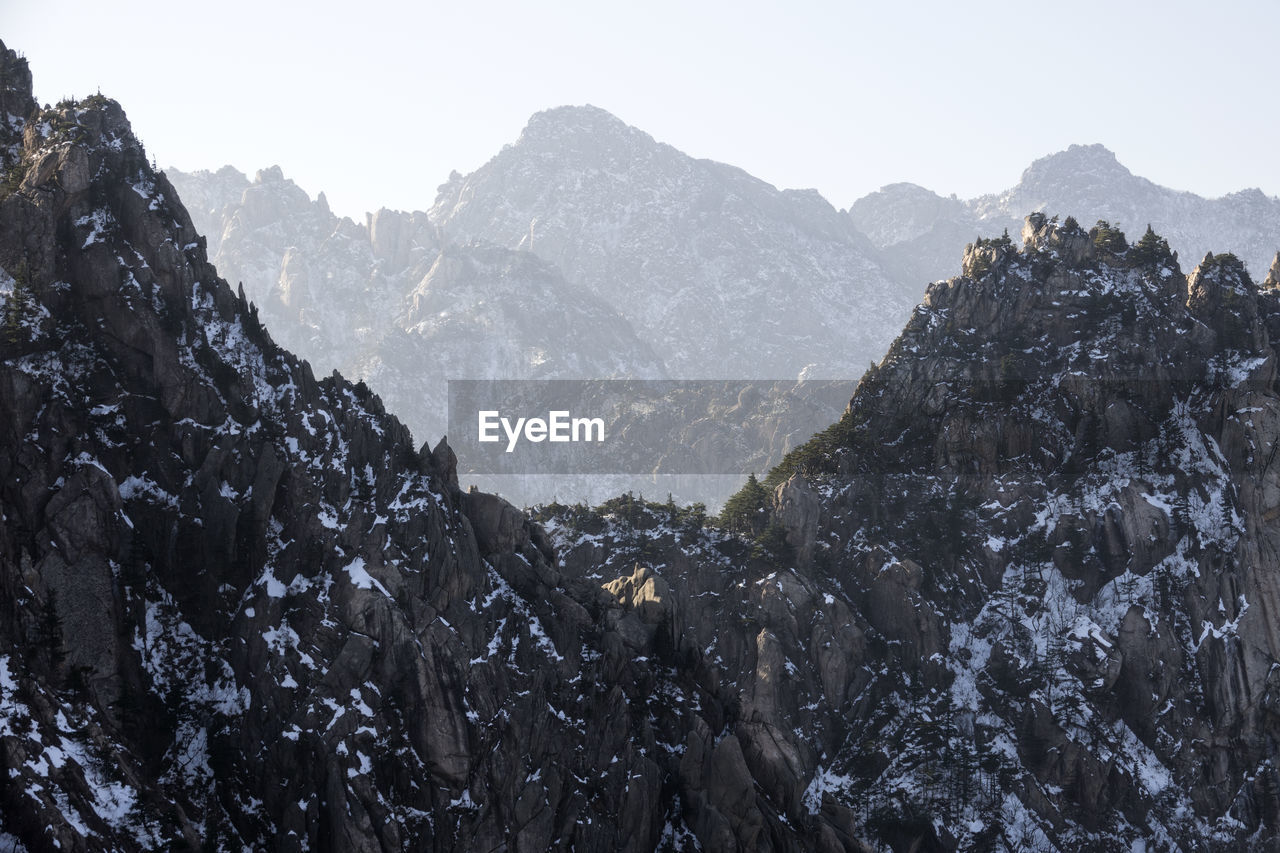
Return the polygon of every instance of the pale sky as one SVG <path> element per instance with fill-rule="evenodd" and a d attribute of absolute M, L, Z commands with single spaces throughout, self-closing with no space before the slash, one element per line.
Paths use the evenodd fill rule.
<path fill-rule="evenodd" d="M 213 168 L 230 163 L 248 174 L 275 163 L 312 195 L 324 189 L 335 212 L 356 216 L 378 207 L 426 209 L 451 170 L 472 171 L 517 137 L 531 114 L 554 105 L 591 103 L 693 155 L 728 162 L 780 187 L 814 187 L 841 209 L 888 182 L 907 181 L 966 197 L 1011 187 L 1031 160 L 1076 143 L 1103 142 L 1134 172 L 1169 186 L 1211 196 L 1252 186 L 1280 195 L 1275 39 L 1280 32 L 1280 4 L 1273 0 L 1201 2 L 846 2 L 523 2 L 246 2 L 0 0 L 0 39 L 29 58 L 41 103 L 100 91 L 121 101 L 147 150 L 162 167 Z"/>

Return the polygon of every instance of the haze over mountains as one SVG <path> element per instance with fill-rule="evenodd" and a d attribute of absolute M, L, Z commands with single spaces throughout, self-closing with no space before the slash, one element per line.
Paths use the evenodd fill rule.
<path fill-rule="evenodd" d="M 874 251 L 841 214 L 813 192 L 781 192 L 735 168 L 690 158 L 593 107 L 555 109 L 535 116 L 518 140 L 470 177 L 452 176 L 429 213 L 376 212 L 360 225 L 333 216 L 322 197 L 313 202 L 277 169 L 262 170 L 252 183 L 232 169 L 189 175 L 173 170 L 173 181 L 210 238 L 211 255 L 230 280 L 241 281 L 272 330 L 321 369 L 365 377 L 420 437 L 442 435 L 446 378 L 847 378 L 850 386 L 821 405 L 818 420 L 793 426 L 793 447 L 838 414 L 857 376 L 879 355 L 915 300 L 875 262 Z M 728 477 L 684 497 L 717 503 L 739 483 Z M 515 495 L 523 501 L 580 496 L 562 480 L 553 489 Z M 651 493 L 670 490 L 637 480 L 637 489 Z M 601 499 L 623 485 L 611 480 Z"/>
<path fill-rule="evenodd" d="M 464 378 L 526 374 L 555 356 L 545 342 L 554 340 L 562 358 L 581 351 L 577 366 L 549 364 L 536 375 L 724 378 L 851 377 L 860 376 L 914 301 L 871 258 L 875 250 L 851 228 L 847 219 L 813 192 L 780 192 L 734 168 L 686 156 L 593 107 L 552 109 L 533 118 L 520 139 L 471 176 L 452 175 L 428 213 L 376 212 L 362 226 L 333 217 L 322 197 L 313 202 L 276 169 L 264 170 L 251 183 L 233 169 L 188 174 L 169 170 L 196 217 L 211 235 L 208 249 L 232 280 L 244 280 L 247 292 L 265 311 L 322 337 L 332 329 L 334 346 L 316 354 L 320 364 L 351 366 L 380 348 L 386 331 L 368 319 L 370 301 L 411 292 L 445 245 L 467 255 L 477 241 L 541 258 L 562 274 L 566 282 L 538 297 L 572 303 L 602 300 L 635 332 L 594 321 L 556 338 L 537 325 L 527 333 L 545 337 L 519 350 L 511 362 L 474 365 Z M 588 355 L 598 343 L 616 352 L 615 362 Z M 629 352 L 627 342 L 632 333 L 652 352 Z M 507 294 L 484 302 L 491 310 L 520 297 Z M 311 265 L 325 268 L 325 281 L 309 278 Z M 408 317 L 394 311 L 394 326 L 412 325 Z"/>
<path fill-rule="evenodd" d="M 1250 189 L 1212 200 L 1165 188 L 1133 175 L 1102 145 L 1075 146 L 1032 163 L 1014 188 L 970 200 L 946 198 L 912 184 L 892 184 L 839 212 L 815 191 L 779 191 L 732 166 L 688 157 L 596 107 L 558 107 L 535 115 L 518 138 L 471 175 L 451 174 L 428 210 L 409 213 L 381 209 L 359 224 L 332 214 L 321 192 L 314 200 L 273 166 L 251 180 L 228 166 L 213 172 L 168 171 L 224 276 L 242 283 L 276 337 L 320 369 L 365 378 L 424 441 L 445 433 L 445 380 L 453 378 L 839 378 L 853 383 L 879 357 L 929 282 L 953 275 L 964 246 L 979 235 L 1018 234 L 1025 213 L 1070 211 L 1086 226 L 1105 218 L 1137 238 L 1149 222 L 1188 260 L 1209 250 L 1237 252 L 1254 271 L 1267 268 L 1280 224 L 1280 201 Z M 839 413 L 839 401 L 822 401 L 820 419 L 791 426 L 797 444 Z M 709 482 L 685 497 L 718 503 L 734 486 Z M 627 484 L 613 479 L 598 495 L 559 481 L 554 497 L 602 496 Z M 550 499 L 546 488 L 509 485 L 506 491 L 522 502 Z"/>

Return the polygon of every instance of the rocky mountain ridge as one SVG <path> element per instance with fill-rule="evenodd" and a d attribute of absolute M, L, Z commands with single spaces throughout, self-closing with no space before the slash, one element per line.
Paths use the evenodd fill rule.
<path fill-rule="evenodd" d="M 694 843 L 684 817 L 749 782 L 711 764 L 682 781 L 668 750 L 690 726 L 720 731 L 731 713 L 713 682 L 626 653 L 609 591 L 563 577 L 544 532 L 499 497 L 458 489 L 455 459 L 446 444 L 414 451 L 407 431 L 366 387 L 335 376 L 323 379 L 270 339 L 253 305 L 219 278 L 171 184 L 152 171 L 118 104 L 101 96 L 37 109 L 25 61 L 0 45 L 0 100 L 31 108 L 0 123 L 0 146 L 15 153 L 0 200 L 0 265 L 5 299 L 0 396 L 0 828 L 10 849 L 112 850 L 181 849 L 376 850 L 429 849 L 686 849 Z M 757 828 L 777 850 L 809 848 L 819 826 L 792 827 L 772 814 Z M 651 702 L 659 686 L 682 700 L 670 707 Z"/>
<path fill-rule="evenodd" d="M 1012 190 L 967 201 L 943 197 L 911 184 L 894 184 L 855 202 L 844 217 L 814 192 L 778 191 L 735 168 L 690 158 L 595 107 L 561 107 L 535 115 L 519 139 L 470 176 L 451 175 L 429 212 L 378 211 L 359 224 L 333 216 L 321 194 L 313 201 L 274 166 L 250 180 L 234 170 L 171 175 L 208 239 L 214 262 L 233 281 L 241 281 L 283 343 L 326 372 L 333 369 L 371 381 L 418 436 L 443 435 L 444 380 L 451 378 L 729 377 L 832 376 L 854 384 L 868 362 L 877 360 L 929 282 L 949 276 L 964 246 L 980 234 L 1018 233 L 1027 210 L 1072 211 L 1088 225 L 1100 218 L 1133 232 L 1151 221 L 1187 259 L 1227 248 L 1260 271 L 1270 259 L 1280 218 L 1280 202 L 1250 190 L 1213 201 L 1163 188 L 1131 174 L 1101 145 L 1077 146 L 1034 162 Z M 717 506 L 733 487 L 731 478 L 687 478 L 659 475 L 642 479 L 595 477 L 549 484 L 530 478 L 480 481 L 526 504 L 558 498 L 597 500 L 621 490 L 680 496 Z M 446 315 L 424 315 L 410 307 L 424 288 L 460 302 Z M 823 409 L 817 420 L 795 425 L 800 438 L 818 431 L 839 412 Z M 444 251 L 473 260 L 436 265 Z M 495 264 L 497 245 L 516 254 Z"/>
<path fill-rule="evenodd" d="M 703 572 L 711 557 L 657 507 L 612 506 L 594 517 L 563 509 L 549 517 L 565 565 L 603 580 L 638 559 L 646 583 L 675 591 L 678 630 L 734 684 L 743 709 L 737 737 L 758 787 L 793 820 L 822 814 L 868 842 L 897 850 L 1271 849 L 1277 836 L 1280 797 L 1275 770 L 1276 557 L 1280 552 L 1280 475 L 1273 464 L 1280 438 L 1275 336 L 1280 330 L 1280 256 L 1260 288 L 1232 255 L 1208 256 L 1185 277 L 1166 242 L 1152 234 L 1132 245 L 1099 228 L 1089 232 L 1032 216 L 1022 233 L 1023 249 L 1001 239 L 969 246 L 962 276 L 934 284 L 884 361 L 862 381 L 843 419 L 792 455 L 768 479 L 747 534 L 778 561 L 772 574 Z"/>
<path fill-rule="evenodd" d="M 454 175 L 442 187 L 429 215 L 442 233 L 455 240 L 478 238 L 512 248 L 525 248 L 555 264 L 565 275 L 615 305 L 664 359 L 673 376 L 688 378 L 792 378 L 803 372 L 814 378 L 855 378 L 881 350 L 916 299 L 913 289 L 903 290 L 882 271 L 865 241 L 816 191 L 780 191 L 734 167 L 689 157 L 595 107 L 559 107 L 536 114 L 517 140 L 469 176 Z"/>
<path fill-rule="evenodd" d="M 1167 188 L 1132 173 L 1103 144 L 1076 145 L 1034 161 L 1023 173 L 1017 185 L 1007 190 L 967 200 L 943 197 L 910 183 L 891 184 L 854 202 L 848 211 L 853 222 L 885 256 L 885 264 L 900 276 L 927 282 L 947 277 L 961 248 L 978 235 L 997 235 L 1006 229 L 1016 238 L 1027 212 L 1073 215 L 1086 226 L 1103 219 L 1135 236 L 1151 225 L 1185 259 L 1201 258 L 1208 251 L 1236 253 L 1256 276 L 1264 274 L 1278 248 L 1275 235 L 1280 232 L 1280 200 L 1250 188 L 1213 199 Z"/>
<path fill-rule="evenodd" d="M 452 176 L 429 213 L 376 212 L 362 226 L 334 217 L 320 197 L 313 201 L 274 167 L 249 180 L 231 168 L 212 173 L 169 172 L 193 210 L 197 227 L 217 234 L 211 245 L 215 264 L 232 280 L 241 280 L 283 342 L 318 365 L 371 381 L 418 435 L 443 435 L 444 380 L 474 378 L 791 378 L 856 377 L 885 346 L 915 300 L 887 281 L 846 219 L 815 193 L 779 191 L 730 166 L 690 158 L 596 108 L 555 109 L 535 116 L 519 139 L 473 176 Z M 626 489 L 718 504 L 738 484 L 732 477 L 689 478 L 665 471 L 649 477 L 481 481 L 524 504 L 559 498 L 598 500 Z M 816 405 L 817 419 L 790 427 L 802 441 L 838 414 L 839 407 Z"/>

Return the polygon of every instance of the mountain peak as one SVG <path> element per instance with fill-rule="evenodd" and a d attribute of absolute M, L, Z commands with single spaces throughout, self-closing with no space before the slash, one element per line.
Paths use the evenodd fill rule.
<path fill-rule="evenodd" d="M 912 182 L 895 182 L 884 185 L 876 192 L 885 195 L 894 195 L 904 197 L 933 199 L 942 197 L 935 192 Z"/>
<path fill-rule="evenodd" d="M 587 127 L 595 129 L 628 130 L 630 126 L 605 109 L 589 104 L 580 105 L 562 105 L 539 111 L 530 117 L 529 126 L 557 126 L 570 128 L 579 127 Z"/>
<path fill-rule="evenodd" d="M 1021 182 L 1025 185 L 1039 181 L 1072 179 L 1078 181 L 1082 176 L 1092 175 L 1100 179 L 1131 178 L 1133 174 L 1120 163 L 1113 152 L 1101 144 L 1072 144 L 1066 149 L 1035 160 L 1023 174 Z"/>
<path fill-rule="evenodd" d="M 1094 159 L 1112 162 L 1117 162 L 1114 152 L 1101 143 L 1081 144 L 1070 144 L 1065 151 L 1059 153 L 1074 157 Z"/>
<path fill-rule="evenodd" d="M 282 168 L 278 165 L 273 165 L 266 168 L 258 170 L 255 175 L 254 184 L 261 184 L 282 183 L 286 181 Z"/>
<path fill-rule="evenodd" d="M 6 149 L 20 141 L 24 121 L 35 108 L 31 74 L 27 61 L 0 41 L 0 148 Z"/>
<path fill-rule="evenodd" d="M 585 144 L 594 146 L 605 140 L 628 140 L 654 142 L 653 138 L 642 131 L 627 124 L 604 109 L 591 105 L 566 105 L 552 108 L 535 113 L 530 119 L 523 131 L 517 144 L 553 144 L 557 146 L 580 147 Z"/>

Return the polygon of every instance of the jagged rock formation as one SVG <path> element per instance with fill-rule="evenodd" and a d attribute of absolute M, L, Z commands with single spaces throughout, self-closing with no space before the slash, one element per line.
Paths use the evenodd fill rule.
<path fill-rule="evenodd" d="M 1272 849 L 1280 832 L 1280 779 L 1276 775 L 1277 564 L 1280 505 L 1280 393 L 1276 374 L 1280 300 L 1273 278 L 1259 290 L 1233 255 L 1210 256 L 1185 277 L 1159 237 L 1125 245 L 1106 232 L 1072 230 L 1035 215 L 1022 233 L 1025 249 L 998 239 L 969 247 L 964 276 L 935 284 L 883 362 L 863 380 L 844 418 L 773 472 L 772 522 L 758 526 L 756 557 L 728 556 L 716 533 L 696 533 L 678 512 L 617 502 L 594 516 L 563 510 L 547 516 L 568 574 L 604 580 L 626 575 L 672 593 L 661 632 L 625 634 L 642 655 L 669 642 L 740 700 L 730 748 L 755 779 L 753 800 L 710 803 L 720 817 L 689 824 L 703 837 L 723 826 L 742 844 L 757 811 L 779 810 L 793 823 L 821 818 L 831 831 L 901 850 Z M 653 625 L 653 615 L 619 593 L 620 620 Z M 684 745 L 687 757 L 711 748 L 695 737 Z"/>
<path fill-rule="evenodd" d="M 1166 188 L 1129 172 L 1105 146 L 1079 144 L 1032 162 L 1012 189 L 966 201 L 942 197 L 910 183 L 893 184 L 856 201 L 848 211 L 854 223 L 884 254 L 886 266 L 911 280 L 929 281 L 949 276 L 960 248 L 979 234 L 996 235 L 1006 228 L 1016 240 L 1023 216 L 1032 211 L 1071 214 L 1088 227 L 1102 218 L 1137 238 L 1149 224 L 1185 259 L 1199 258 L 1209 251 L 1236 253 L 1256 276 L 1265 270 L 1276 250 L 1280 227 L 1280 199 L 1269 197 L 1256 189 L 1245 189 L 1214 200 Z"/>
<path fill-rule="evenodd" d="M 445 433 L 446 380 L 469 378 L 603 378 L 613 376 L 662 377 L 664 364 L 615 310 L 581 288 L 564 281 L 559 272 L 528 253 L 475 244 L 457 245 L 444 242 L 425 214 L 378 210 L 361 226 L 331 213 L 322 193 L 314 202 L 276 167 L 260 171 L 252 182 L 227 166 L 217 172 L 173 173 L 174 183 L 193 207 L 196 229 L 209 234 L 211 259 L 230 281 L 240 280 L 281 342 L 326 372 L 334 370 L 373 382 L 389 405 L 421 437 Z"/>
<path fill-rule="evenodd" d="M 0 103 L 32 108 L 0 121 L 0 148 L 16 153 L 0 198 L 0 261 L 4 316 L 0 377 L 0 817 L 6 841 L 32 850 L 255 849 L 295 850 L 514 849 L 645 850 L 691 846 L 686 819 L 721 791 L 750 789 L 740 764 L 672 757 L 687 730 L 720 731 L 729 712 L 715 690 L 669 704 L 653 700 L 660 677 L 683 684 L 655 662 L 633 659 L 611 619 L 613 595 L 596 584 L 562 579 L 543 531 L 498 497 L 459 491 L 448 446 L 414 452 L 407 431 L 367 389 L 336 376 L 316 381 L 307 365 L 274 344 L 250 304 L 218 277 L 171 185 L 152 171 L 118 104 L 99 96 L 36 111 L 25 62 L 0 44 Z M 821 824 L 793 827 L 771 812 L 755 824 L 773 849 L 808 849 Z"/>

